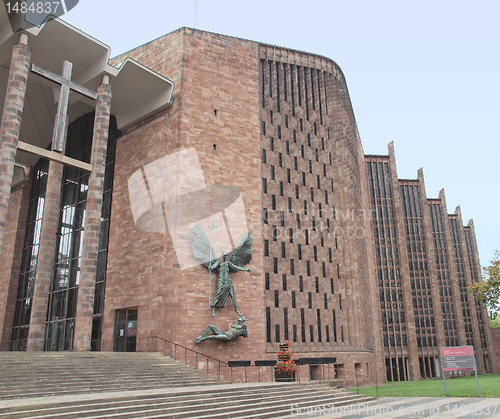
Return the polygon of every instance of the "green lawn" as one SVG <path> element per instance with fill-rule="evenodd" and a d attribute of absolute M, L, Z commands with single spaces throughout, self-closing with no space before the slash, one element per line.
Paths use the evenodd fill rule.
<path fill-rule="evenodd" d="M 426 380 L 403 382 L 395 382 L 387 383 L 378 386 L 378 397 L 445 397 L 443 380 L 433 379 L 435 380 Z M 446 379 L 447 391 L 447 396 L 452 397 L 478 397 L 475 376 Z M 500 398 L 500 374 L 491 374 L 489 375 L 479 375 L 478 378 L 481 397 L 491 397 Z M 376 387 L 360 387 L 358 392 L 374 397 L 376 396 Z M 350 391 L 357 391 L 351 388 Z"/>

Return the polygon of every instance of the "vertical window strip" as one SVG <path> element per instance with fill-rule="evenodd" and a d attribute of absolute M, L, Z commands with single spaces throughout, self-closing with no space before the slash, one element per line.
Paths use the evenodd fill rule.
<path fill-rule="evenodd" d="M 319 110 L 320 114 L 320 122 L 321 126 L 323 124 L 323 120 L 322 118 L 323 114 L 322 109 L 321 87 L 321 73 L 319 69 L 317 69 L 317 75 L 316 73 L 317 79 L 318 99 Z"/>
<path fill-rule="evenodd" d="M 311 87 L 312 105 L 312 109 L 315 110 L 316 110 L 315 97 L 315 86 L 314 73 L 314 69 L 312 68 L 309 69 L 310 75 Z"/>
<path fill-rule="evenodd" d="M 387 193 L 387 198 L 392 198 L 392 184 L 390 176 L 389 168 L 389 164 L 385 162 L 384 165 L 384 169 L 386 181 Z"/>
<path fill-rule="evenodd" d="M 301 315 L 300 313 L 301 321 L 301 339 L 304 344 L 306 342 L 305 327 L 305 315 L 304 310 L 305 309 L 301 308 Z"/>
<path fill-rule="evenodd" d="M 265 108 L 265 70 L 264 72 L 265 61 L 261 59 L 260 66 L 261 86 L 261 107 L 264 108 Z"/>
<path fill-rule="evenodd" d="M 297 86 L 298 102 L 298 106 L 301 107 L 302 105 L 302 94 L 301 89 L 302 91 L 301 72 L 301 67 L 299 66 L 297 66 L 297 72 L 296 70 L 297 76 Z"/>
<path fill-rule="evenodd" d="M 271 343 L 271 320 L 270 307 L 266 307 L 266 341 L 269 343 Z"/>
<path fill-rule="evenodd" d="M 321 342 L 322 340 L 321 323 L 321 314 L 320 309 L 317 309 L 317 328 L 318 342 Z"/>
<path fill-rule="evenodd" d="M 272 97 L 272 89 L 273 91 L 272 84 L 272 62 L 270 61 L 268 61 L 268 81 L 269 97 Z"/>
<path fill-rule="evenodd" d="M 332 310 L 333 329 L 333 331 L 334 342 L 337 342 L 337 329 L 336 318 L 336 314 L 335 310 Z"/>
<path fill-rule="evenodd" d="M 304 79 L 304 97 L 306 113 L 306 118 L 309 122 L 309 106 L 308 89 L 308 85 L 307 68 L 305 67 L 303 67 Z"/>
<path fill-rule="evenodd" d="M 323 78 L 324 84 L 324 88 L 325 106 L 325 112 L 327 116 L 329 112 L 328 109 L 328 103 L 327 86 L 327 82 L 326 77 L 327 79 L 327 73 L 325 72 L 323 72 L 324 77 Z"/>
<path fill-rule="evenodd" d="M 275 63 L 276 83 L 276 98 L 277 112 L 280 112 L 280 67 L 279 69 L 280 63 L 276 62 Z"/>
<path fill-rule="evenodd" d="M 285 102 L 287 102 L 287 66 L 284 62 L 282 65 L 283 73 L 283 97 Z"/>

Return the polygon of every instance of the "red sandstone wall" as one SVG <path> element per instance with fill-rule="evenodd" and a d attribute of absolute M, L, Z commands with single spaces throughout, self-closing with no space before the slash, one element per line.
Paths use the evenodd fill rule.
<path fill-rule="evenodd" d="M 158 335 L 222 359 L 248 359 L 277 358 L 273 347 L 266 348 L 265 307 L 272 303 L 264 302 L 264 268 L 262 228 L 261 147 L 260 59 L 265 48 L 253 42 L 183 28 L 126 54 L 174 81 L 173 105 L 168 111 L 125 133 L 118 143 L 110 238 L 104 334 L 108 350 L 113 337 L 114 309 L 139 306 L 138 338 L 139 350 L 143 349 L 146 336 Z M 240 310 L 248 319 L 249 338 L 226 343 L 206 342 L 196 346 L 193 341 L 210 322 L 225 331 L 236 318 L 231 302 L 211 318 L 208 308 L 208 275 L 206 269 L 200 266 L 182 271 L 177 262 L 170 234 L 142 233 L 135 228 L 128 199 L 127 180 L 140 167 L 165 155 L 192 147 L 196 148 L 207 184 L 233 184 L 242 191 L 250 230 L 254 238 L 254 257 L 250 265 L 252 273 L 236 273 L 233 278 Z M 380 337 L 372 332 L 376 318 L 371 311 L 372 297 L 369 272 L 373 269 L 373 252 L 370 241 L 363 239 L 344 240 L 339 237 L 339 255 L 334 255 L 334 267 L 339 261 L 342 280 L 336 286 L 336 293 L 341 292 L 345 309 L 338 311 L 339 337 L 340 341 L 340 324 L 344 325 L 346 343 L 337 346 L 334 352 L 319 348 L 323 356 L 334 356 L 340 353 L 346 379 L 353 384 L 355 365 L 374 382 L 376 358 L 375 353 L 380 345 Z M 368 207 L 363 154 L 343 76 L 333 63 L 336 82 L 331 78 L 328 84 L 330 114 L 334 121 L 326 153 L 332 151 L 335 196 L 330 197 L 338 209 L 354 212 Z M 332 71 L 332 62 L 322 57 L 269 47 L 270 54 L 298 55 L 302 64 Z M 342 228 L 371 228 L 367 219 L 356 218 L 348 220 L 339 219 L 336 225 Z M 310 356 L 319 349 L 302 345 L 304 349 L 292 348 L 299 356 Z M 125 55 L 114 59 L 115 64 L 123 60 Z M 212 294 L 216 278 L 212 277 Z M 297 108 L 298 114 L 305 111 Z"/>
<path fill-rule="evenodd" d="M 262 164 L 262 177 L 266 179 L 267 193 L 263 193 L 263 206 L 267 209 L 269 222 L 264 227 L 265 237 L 268 241 L 269 255 L 264 258 L 264 268 L 269 277 L 269 288 L 266 292 L 265 304 L 270 310 L 270 338 L 265 350 L 269 353 L 277 350 L 277 340 L 284 340 L 286 328 L 296 357 L 324 357 L 336 356 L 346 376 L 353 376 L 355 362 L 375 381 L 375 363 L 382 379 L 382 358 L 373 356 L 381 347 L 377 318 L 372 311 L 374 304 L 373 282 L 374 262 L 372 243 L 368 239 L 371 229 L 368 208 L 367 182 L 364 164 L 364 157 L 343 75 L 336 64 L 327 58 L 268 45 L 261 45 L 263 96 L 261 143 L 266 156 Z M 301 338 L 302 309 L 304 313 L 305 341 Z M 333 324 L 332 309 L 336 314 L 336 329 Z M 295 342 L 292 328 L 296 328 L 298 336 Z M 307 215 L 302 208 L 305 200 L 308 208 Z M 289 228 L 295 236 L 289 241 Z M 274 258 L 277 262 L 277 273 L 274 272 Z M 303 279 L 302 291 L 299 283 L 301 275 Z M 297 224 L 296 216 L 300 217 L 300 228 Z M 330 278 L 335 284 L 332 293 Z M 320 315 L 321 326 L 319 330 L 318 311 Z M 337 343 L 333 336 L 337 329 Z M 305 240 L 305 229 L 310 236 Z M 326 325 L 331 333 L 326 336 Z M 321 263 L 325 261 L 325 274 Z M 286 278 L 286 291 L 282 280 Z M 280 211 L 285 217 L 280 221 Z M 286 250 L 282 256 L 282 245 Z M 315 195 L 313 203 L 311 192 Z M 310 325 L 313 331 L 311 339 Z"/>
<path fill-rule="evenodd" d="M 115 310 L 130 307 L 138 307 L 138 350 L 144 350 L 147 337 L 154 336 L 173 338 L 164 329 L 167 306 L 172 304 L 173 293 L 165 293 L 160 285 L 164 272 L 162 265 L 167 259 L 172 267 L 173 249 L 168 235 L 155 233 L 146 233 L 137 229 L 135 225 L 129 200 L 128 181 L 131 175 L 145 165 L 166 155 L 177 139 L 179 107 L 175 105 L 166 112 L 128 130 L 117 142 L 113 197 L 110 224 L 107 273 L 103 331 L 103 350 L 113 350 Z M 142 46 L 127 55 L 135 59 L 141 58 L 142 64 L 155 64 L 155 70 L 176 81 L 180 79 L 180 60 L 182 48 L 182 36 L 178 32 L 170 35 L 168 48 L 160 41 Z M 176 87 L 174 91 L 174 104 L 179 102 L 179 94 Z M 121 62 L 123 57 L 117 57 L 114 62 Z M 163 251 L 165 245 L 171 252 Z"/>
<path fill-rule="evenodd" d="M 110 350 L 114 326 L 114 309 L 138 306 L 138 350 L 144 349 L 144 341 L 147 336 L 158 335 L 222 359 L 259 359 L 263 352 L 264 332 L 261 218 L 259 111 L 258 59 L 256 44 L 188 29 L 182 29 L 126 54 L 175 82 L 173 104 L 169 111 L 138 128 L 130 130 L 118 141 L 111 224 L 105 311 L 105 347 Z M 147 233 L 136 230 L 130 208 L 127 186 L 129 176 L 143 166 L 160 157 L 195 146 L 207 184 L 229 184 L 240 188 L 247 213 L 247 219 L 254 242 L 254 257 L 248 267 L 253 268 L 251 273 L 236 273 L 233 278 L 240 311 L 248 318 L 249 338 L 236 340 L 225 344 L 209 341 L 197 346 L 194 341 L 210 322 L 225 330 L 237 318 L 230 301 L 224 309 L 218 309 L 214 319 L 208 309 L 208 272 L 201 266 L 180 271 L 169 234 Z M 212 278 L 212 297 L 215 287 L 215 274 Z M 236 346 L 239 354 L 233 354 Z"/>

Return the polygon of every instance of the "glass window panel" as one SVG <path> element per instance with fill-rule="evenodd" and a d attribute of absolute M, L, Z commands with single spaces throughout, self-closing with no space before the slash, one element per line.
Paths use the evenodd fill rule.
<path fill-rule="evenodd" d="M 110 217 L 111 207 L 111 191 L 108 191 L 103 194 L 101 217 L 104 218 L 108 218 Z"/>
<path fill-rule="evenodd" d="M 73 320 L 69 320 L 67 321 L 66 322 L 66 328 L 64 340 L 64 350 L 71 350 L 73 349 L 73 345 L 74 331 L 75 321 Z"/>
<path fill-rule="evenodd" d="M 13 324 L 16 325 L 20 324 L 21 312 L 23 305 L 18 301 L 16 304 L 14 312 L 14 320 Z"/>
<path fill-rule="evenodd" d="M 28 298 L 23 301 L 23 305 L 21 313 L 21 320 L 20 325 L 22 326 L 29 325 L 32 306 L 32 298 Z"/>
<path fill-rule="evenodd" d="M 66 291 L 60 291 L 58 292 L 52 293 L 51 302 L 51 307 L 49 320 L 59 320 L 64 318 L 65 309 Z"/>
<path fill-rule="evenodd" d="M 65 234 L 60 237 L 59 240 L 59 247 L 57 260 L 60 264 L 63 263 L 69 264 L 71 243 L 72 235 L 70 231 L 69 234 Z"/>
<path fill-rule="evenodd" d="M 73 245 L 71 253 L 71 257 L 74 258 L 81 257 L 82 246 L 83 240 L 83 230 L 78 230 L 73 232 L 73 241 L 72 245 Z"/>
<path fill-rule="evenodd" d="M 82 160 L 85 162 L 90 163 L 91 152 L 91 148 L 87 148 L 83 151 L 82 156 Z"/>
<path fill-rule="evenodd" d="M 29 271 L 27 275 L 28 280 L 26 286 L 26 291 L 25 293 L 26 297 L 30 298 L 33 296 L 35 279 L 36 272 L 34 271 Z"/>
<path fill-rule="evenodd" d="M 107 259 L 107 250 L 106 252 L 105 250 L 98 253 L 97 263 L 97 267 L 96 282 L 104 282 L 105 280 L 106 275 Z"/>
<path fill-rule="evenodd" d="M 112 164 L 107 164 L 106 168 L 106 172 L 104 180 L 104 186 L 103 191 L 108 191 L 112 190 L 113 185 L 114 173 L 114 163 L 110 163 Z"/>
<path fill-rule="evenodd" d="M 62 290 L 67 288 L 69 279 L 69 260 L 65 263 L 60 263 L 56 265 L 54 277 L 53 278 L 52 291 Z"/>
<path fill-rule="evenodd" d="M 77 259 L 72 259 L 71 264 L 69 282 L 69 287 L 71 288 L 79 285 L 81 272 L 80 273 L 81 259 L 79 258 L 75 258 Z"/>
<path fill-rule="evenodd" d="M 76 316 L 76 312 L 78 293 L 78 288 L 72 288 L 68 290 L 68 296 L 67 307 L 66 318 L 75 318 Z"/>
<path fill-rule="evenodd" d="M 48 333 L 46 344 L 46 350 L 52 351 L 56 351 L 60 350 L 63 346 L 64 330 L 64 321 L 59 322 L 54 322 L 49 324 Z"/>
<path fill-rule="evenodd" d="M 94 304 L 94 315 L 103 313 L 104 303 L 105 288 L 105 284 L 101 282 L 100 283 L 96 283 L 95 289 Z"/>
<path fill-rule="evenodd" d="M 81 202 L 86 200 L 87 198 L 87 194 L 89 178 L 89 174 L 84 174 L 80 179 L 80 184 L 78 196 L 78 202 Z"/>
<path fill-rule="evenodd" d="M 69 181 L 69 182 L 63 185 L 62 189 L 61 204 L 64 206 L 71 205 L 75 203 L 76 201 L 78 190 L 78 183 L 75 181 Z M 66 176 L 66 171 L 65 174 Z"/>
<path fill-rule="evenodd" d="M 99 249 L 106 249 L 107 247 L 108 241 L 109 225 L 109 221 L 110 220 L 106 219 L 101 222 L 101 223 L 99 239 Z"/>

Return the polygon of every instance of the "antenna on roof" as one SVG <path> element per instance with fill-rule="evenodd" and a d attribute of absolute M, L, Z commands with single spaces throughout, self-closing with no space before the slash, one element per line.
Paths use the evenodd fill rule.
<path fill-rule="evenodd" d="M 198 27 L 199 8 L 199 5 L 198 0 L 195 0 L 194 9 L 193 25 L 196 30 Z"/>

